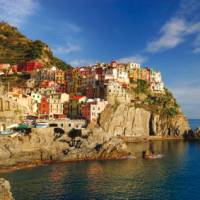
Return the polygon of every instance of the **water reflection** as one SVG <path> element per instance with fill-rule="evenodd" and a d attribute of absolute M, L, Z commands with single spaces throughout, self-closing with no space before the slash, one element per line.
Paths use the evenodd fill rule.
<path fill-rule="evenodd" d="M 67 178 L 68 171 L 65 165 L 63 164 L 59 164 L 61 165 L 52 165 L 52 170 L 49 175 L 49 181 L 54 187 L 53 186 L 51 192 L 52 192 L 54 196 L 62 196 L 63 193 L 64 195 L 65 189 L 64 183 L 66 176 Z"/>

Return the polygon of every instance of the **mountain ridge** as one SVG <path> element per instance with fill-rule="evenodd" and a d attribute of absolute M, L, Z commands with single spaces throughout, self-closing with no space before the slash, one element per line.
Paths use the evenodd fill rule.
<path fill-rule="evenodd" d="M 40 40 L 33 40 L 29 39 L 19 31 L 16 27 L 12 26 L 5 22 L 0 22 L 0 63 L 8 63 L 12 65 L 20 64 L 31 60 L 35 60 L 40 62 L 41 63 L 46 67 L 48 67 L 52 65 L 54 65 L 61 69 L 65 70 L 72 67 L 70 65 L 66 63 L 62 60 L 54 56 L 52 51 L 47 44 L 43 42 Z"/>

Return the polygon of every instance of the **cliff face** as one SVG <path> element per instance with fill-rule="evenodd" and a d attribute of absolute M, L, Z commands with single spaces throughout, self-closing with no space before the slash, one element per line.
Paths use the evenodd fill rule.
<path fill-rule="evenodd" d="M 2 178 L 0 178 L 0 200 L 14 200 L 14 197 L 13 199 L 12 194 L 10 190 L 11 190 L 10 185 L 10 183 L 6 180 Z"/>
<path fill-rule="evenodd" d="M 187 133 L 190 129 L 190 127 L 187 118 L 181 113 L 175 116 L 176 117 L 171 118 L 160 116 L 156 114 L 152 114 L 151 116 L 150 123 L 150 135 L 154 135 L 169 136 L 175 136 L 177 135 L 182 136 Z"/>
<path fill-rule="evenodd" d="M 31 164 L 35 164 L 47 161 L 71 161 L 82 160 L 105 159 L 116 159 L 121 158 L 128 155 L 127 147 L 120 139 L 114 138 L 111 139 L 106 136 L 100 132 L 93 133 L 87 130 L 80 132 L 75 131 L 70 133 L 59 134 L 54 133 L 53 129 L 49 128 L 45 129 L 41 128 L 42 129 L 33 129 L 31 135 L 20 135 L 12 138 L 8 136 L 0 136 L 0 168 L 6 167 Z"/>
<path fill-rule="evenodd" d="M 104 131 L 110 135 L 111 136 L 115 135 L 128 136 L 147 136 L 149 133 L 149 126 L 150 114 L 149 112 L 144 110 L 145 109 L 136 109 L 126 104 L 121 104 L 117 106 L 117 107 L 109 105 L 107 107 L 100 117 L 100 125 Z"/>
<path fill-rule="evenodd" d="M 99 125 L 109 136 L 115 136 L 117 135 L 130 137 L 133 136 L 148 136 L 153 135 L 166 136 L 170 136 L 181 135 L 188 131 L 190 128 L 187 120 L 183 114 L 180 114 L 172 118 L 164 117 L 150 112 L 142 108 L 136 108 L 132 105 L 128 104 L 120 104 L 118 105 L 108 105 L 104 111 L 100 116 Z"/>

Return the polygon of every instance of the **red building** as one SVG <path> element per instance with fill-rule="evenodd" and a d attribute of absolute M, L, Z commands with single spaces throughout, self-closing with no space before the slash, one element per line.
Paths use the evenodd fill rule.
<path fill-rule="evenodd" d="M 99 67 L 95 69 L 95 73 L 98 75 L 103 75 L 104 71 L 102 67 Z"/>
<path fill-rule="evenodd" d="M 112 61 L 110 65 L 110 67 L 114 67 L 113 68 L 117 67 L 118 64 L 117 61 Z"/>
<path fill-rule="evenodd" d="M 91 105 L 93 102 L 86 102 L 88 103 L 83 103 L 85 104 L 81 105 L 81 115 L 83 119 L 90 121 L 90 111 L 91 113 L 90 109 Z"/>
<path fill-rule="evenodd" d="M 89 98 L 94 98 L 94 88 L 91 86 L 90 86 L 86 88 L 86 97 Z"/>
<path fill-rule="evenodd" d="M 49 104 L 46 97 L 44 96 L 42 96 L 41 101 L 41 103 L 39 105 L 39 113 L 42 114 L 49 114 Z"/>
<path fill-rule="evenodd" d="M 43 80 L 45 81 L 41 81 L 39 84 L 39 87 L 42 88 L 56 87 L 54 86 L 58 85 L 53 81 Z"/>
<path fill-rule="evenodd" d="M 17 73 L 17 70 L 18 66 L 17 65 L 13 65 L 12 67 L 12 71 L 13 73 Z"/>
<path fill-rule="evenodd" d="M 56 88 L 56 92 L 59 93 L 65 93 L 67 90 L 67 84 L 58 84 Z"/>
<path fill-rule="evenodd" d="M 17 71 L 20 72 L 32 72 L 34 70 L 43 68 L 43 64 L 36 61 L 28 61 L 24 63 L 23 63 L 19 65 L 18 64 Z"/>

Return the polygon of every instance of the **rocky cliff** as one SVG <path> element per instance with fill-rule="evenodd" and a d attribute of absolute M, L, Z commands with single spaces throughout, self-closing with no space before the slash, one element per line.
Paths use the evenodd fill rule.
<path fill-rule="evenodd" d="M 117 138 L 111 138 L 101 132 L 94 133 L 87 130 L 82 131 L 74 130 L 67 133 L 55 133 L 52 128 L 43 128 L 39 129 L 33 129 L 31 134 L 27 135 L 19 135 L 15 137 L 3 136 L 0 137 L 0 167 L 1 169 L 13 166 L 21 166 L 29 164 L 32 165 L 44 162 L 63 161 L 91 160 L 98 159 L 117 159 L 122 158 L 130 154 L 128 152 L 126 146 L 121 139 Z"/>
<path fill-rule="evenodd" d="M 156 114 L 147 110 L 143 108 L 137 108 L 132 104 L 127 104 L 123 104 L 115 105 L 108 105 L 104 111 L 100 116 L 99 124 L 100 128 L 110 136 L 118 136 L 116 135 L 123 136 L 131 137 L 138 136 L 161 136 L 181 136 L 190 129 L 188 122 L 185 116 L 181 113 L 177 114 L 176 116 L 170 117 Z"/>
<path fill-rule="evenodd" d="M 11 190 L 10 183 L 6 180 L 2 178 L 0 178 L 0 200 L 14 200 L 14 199 L 10 190 Z"/>

